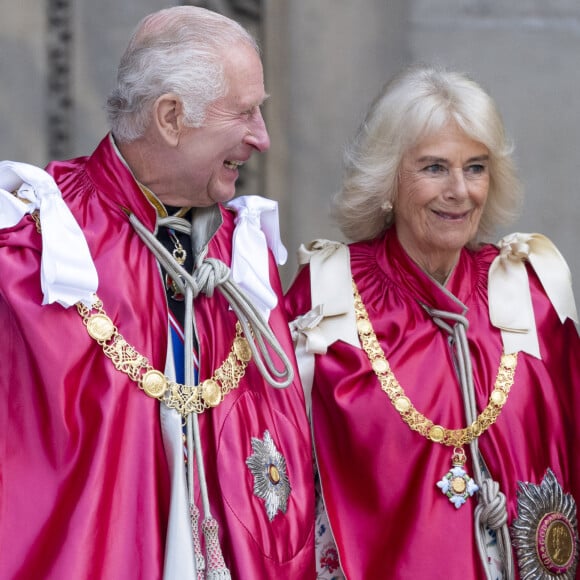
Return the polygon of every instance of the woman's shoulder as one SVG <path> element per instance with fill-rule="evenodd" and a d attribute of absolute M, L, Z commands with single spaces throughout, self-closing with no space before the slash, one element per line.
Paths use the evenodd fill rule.
<path fill-rule="evenodd" d="M 578 316 L 574 297 L 570 270 L 564 258 L 552 241 L 540 234 L 516 233 L 504 237 L 497 243 L 497 250 L 489 268 L 488 279 L 488 289 L 489 307 L 492 324 L 502 330 L 504 341 L 508 339 L 511 350 L 523 350 L 540 357 L 536 334 L 543 334 L 543 328 L 559 321 L 563 324 L 568 318 L 578 323 Z"/>

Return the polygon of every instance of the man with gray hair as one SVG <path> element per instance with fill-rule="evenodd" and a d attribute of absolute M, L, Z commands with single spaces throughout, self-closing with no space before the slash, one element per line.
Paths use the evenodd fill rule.
<path fill-rule="evenodd" d="M 277 265 L 286 261 L 286 251 L 280 240 L 276 202 L 256 196 L 234 197 L 240 167 L 256 152 L 268 150 L 269 138 L 260 109 L 266 98 L 262 66 L 256 41 L 238 23 L 205 9 L 183 6 L 159 11 L 141 20 L 119 65 L 117 85 L 107 103 L 111 130 L 90 157 L 51 162 L 45 170 L 10 161 L 0 162 L 0 392 L 0 542 L 4 548 L 0 564 L 0 578 L 136 578 L 140 580 L 197 578 L 314 578 L 314 497 L 310 433 L 283 304 Z"/>

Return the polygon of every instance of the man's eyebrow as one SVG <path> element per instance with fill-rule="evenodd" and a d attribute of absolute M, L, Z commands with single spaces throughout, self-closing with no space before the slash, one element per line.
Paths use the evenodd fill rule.
<path fill-rule="evenodd" d="M 253 102 L 248 104 L 247 106 L 241 106 L 240 108 L 245 111 L 248 111 L 253 109 L 256 107 L 262 107 L 263 104 L 270 98 L 270 94 L 265 94 L 265 95 L 262 100 Z"/>

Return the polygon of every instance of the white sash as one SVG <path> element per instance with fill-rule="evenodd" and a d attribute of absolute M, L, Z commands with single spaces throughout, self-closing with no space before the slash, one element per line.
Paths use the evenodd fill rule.
<path fill-rule="evenodd" d="M 271 310 L 276 307 L 278 299 L 270 284 L 269 269 L 268 247 L 271 249 L 278 264 L 284 264 L 287 259 L 287 252 L 280 238 L 278 211 L 278 205 L 276 201 L 267 199 L 256 195 L 236 197 L 226 205 L 235 210 L 236 214 L 233 238 L 232 261 L 231 268 L 233 280 L 252 298 L 253 303 L 267 321 Z"/>
<path fill-rule="evenodd" d="M 62 195 L 53 178 L 43 170 L 32 165 L 3 160 L 0 164 L 0 228 L 14 227 L 27 214 L 38 210 L 42 233 L 41 284 L 43 292 L 43 305 L 57 302 L 67 308 L 79 301 L 88 306 L 92 305 L 98 285 L 98 276 L 84 235 L 69 209 L 62 199 Z M 17 191 L 16 196 L 11 192 Z"/>

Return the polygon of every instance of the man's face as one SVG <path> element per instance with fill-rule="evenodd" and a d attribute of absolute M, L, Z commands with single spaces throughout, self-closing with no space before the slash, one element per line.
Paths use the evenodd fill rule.
<path fill-rule="evenodd" d="M 271 143 L 260 108 L 267 97 L 264 87 L 262 63 L 254 48 L 243 43 L 231 48 L 227 53 L 224 68 L 228 86 L 227 93 L 209 106 L 203 126 L 198 128 L 185 128 L 180 136 L 175 169 L 180 178 L 179 188 L 189 200 L 189 205 L 206 206 L 231 200 L 235 194 L 235 183 L 239 174 L 239 166 L 246 162 L 254 151 L 266 151 Z"/>

